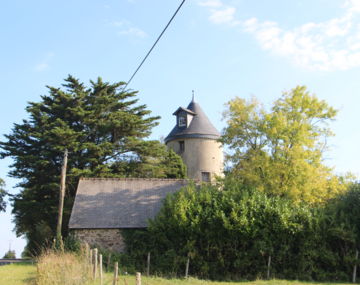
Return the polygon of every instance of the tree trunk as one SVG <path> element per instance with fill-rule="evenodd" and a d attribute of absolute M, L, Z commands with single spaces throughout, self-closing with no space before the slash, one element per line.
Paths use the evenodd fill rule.
<path fill-rule="evenodd" d="M 267 271 L 267 279 L 270 279 L 270 272 L 271 260 L 271 256 L 270 254 L 268 258 Z"/>
<path fill-rule="evenodd" d="M 147 258 L 147 277 L 149 277 L 150 273 L 150 260 L 151 256 L 149 251 L 148 253 Z"/>
<path fill-rule="evenodd" d="M 188 256 L 186 264 L 185 274 L 185 278 L 188 278 L 189 267 L 190 257 Z"/>
<path fill-rule="evenodd" d="M 356 283 L 357 273 L 357 263 L 359 252 L 356 248 L 355 259 L 355 263 L 353 268 L 353 272 L 352 281 L 354 283 Z"/>

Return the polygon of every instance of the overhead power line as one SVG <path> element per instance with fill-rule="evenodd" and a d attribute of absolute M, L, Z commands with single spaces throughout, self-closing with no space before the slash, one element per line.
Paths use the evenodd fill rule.
<path fill-rule="evenodd" d="M 167 29 L 179 11 L 183 5 L 185 1 L 186 0 L 183 0 L 171 18 L 165 27 L 162 31 L 153 45 L 144 58 L 140 64 L 130 78 L 124 87 L 123 90 L 125 90 L 132 80 L 141 67 L 148 57 L 156 45 Z"/>

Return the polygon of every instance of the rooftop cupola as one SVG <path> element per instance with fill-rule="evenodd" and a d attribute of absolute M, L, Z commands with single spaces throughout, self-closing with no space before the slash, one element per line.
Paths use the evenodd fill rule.
<path fill-rule="evenodd" d="M 187 108 L 180 107 L 172 114 L 176 116 L 176 119 L 178 128 L 182 128 L 183 129 L 189 127 L 190 124 L 193 118 L 196 114 Z"/>

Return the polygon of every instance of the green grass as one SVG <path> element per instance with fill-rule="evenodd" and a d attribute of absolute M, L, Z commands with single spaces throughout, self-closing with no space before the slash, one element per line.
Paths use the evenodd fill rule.
<path fill-rule="evenodd" d="M 33 284 L 36 276 L 36 266 L 29 264 L 17 263 L 19 264 L 15 264 L 0 266 L 0 285 L 14 285 Z"/>
<path fill-rule="evenodd" d="M 348 283 L 316 283 L 295 281 L 277 280 L 262 280 L 243 282 L 217 282 L 211 281 L 201 280 L 190 278 L 186 280 L 182 279 L 168 279 L 152 277 L 150 278 L 142 277 L 142 285 L 233 285 L 237 284 L 246 285 L 328 285 L 332 284 L 343 285 L 351 285 Z M 120 276 L 118 285 L 126 284 L 130 285 L 135 284 L 135 276 Z M 106 273 L 106 282 L 104 282 L 104 285 L 110 285 L 112 281 L 112 275 Z"/>
<path fill-rule="evenodd" d="M 328 285 L 332 284 L 343 285 L 350 285 L 350 283 L 327 283 L 305 282 L 296 281 L 276 280 L 270 280 L 268 281 L 262 280 L 247 282 L 214 282 L 190 278 L 186 280 L 182 279 L 168 279 L 153 277 L 150 278 L 142 277 L 142 285 L 232 285 L 236 284 L 247 285 L 321 285 Z M 36 276 L 36 266 L 28 264 L 11 264 L 13 265 L 0 266 L 0 285 L 26 285 L 24 284 L 34 285 Z M 135 276 L 120 276 L 118 284 L 121 285 L 131 285 L 135 284 Z M 113 273 L 106 273 L 104 276 L 104 285 L 112 285 Z M 99 284 L 101 283 L 97 280 L 85 285 L 92 285 Z"/>

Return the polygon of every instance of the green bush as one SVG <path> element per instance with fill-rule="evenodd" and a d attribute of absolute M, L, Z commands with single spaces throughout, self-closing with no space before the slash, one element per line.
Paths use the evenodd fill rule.
<path fill-rule="evenodd" d="M 74 234 L 70 234 L 64 239 L 64 243 L 63 241 L 65 251 L 73 252 L 78 253 L 80 253 L 82 249 L 82 245 L 80 240 L 76 238 Z"/>
<path fill-rule="evenodd" d="M 336 214 L 342 204 L 337 201 L 317 207 L 296 203 L 283 197 L 267 195 L 255 189 L 249 189 L 233 180 L 226 180 L 220 191 L 218 186 L 206 185 L 198 187 L 193 184 L 172 195 L 167 197 L 157 217 L 150 222 L 147 230 L 139 230 L 127 231 L 124 235 L 127 246 L 128 257 L 132 259 L 137 270 L 145 270 L 147 253 L 151 251 L 151 272 L 155 274 L 183 276 L 187 257 L 190 256 L 190 274 L 203 278 L 218 279 L 244 279 L 267 278 L 267 262 L 271 255 L 270 277 L 309 280 L 349 280 L 355 256 L 355 239 L 347 237 L 355 232 L 350 230 L 345 233 L 339 229 L 340 221 Z M 340 201 L 345 200 L 339 196 Z"/>
<path fill-rule="evenodd" d="M 15 259 L 16 257 L 16 255 L 15 250 L 10 250 L 9 248 L 8 253 L 7 251 L 3 257 L 5 259 Z"/>
<path fill-rule="evenodd" d="M 135 264 L 135 260 L 129 255 L 124 253 L 113 252 L 109 250 L 99 247 L 97 247 L 100 255 L 101 253 L 103 257 L 103 261 L 104 269 L 109 272 L 109 271 L 113 271 L 115 263 L 116 262 L 118 262 L 119 269 L 119 273 L 122 274 L 135 274 L 137 271 Z"/>

